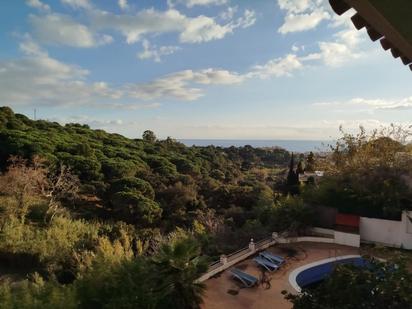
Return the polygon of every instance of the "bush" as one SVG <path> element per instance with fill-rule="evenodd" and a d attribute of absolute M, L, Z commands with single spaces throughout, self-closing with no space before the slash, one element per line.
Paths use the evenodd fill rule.
<path fill-rule="evenodd" d="M 304 234 L 312 225 L 315 221 L 315 212 L 310 206 L 306 205 L 302 199 L 289 196 L 275 203 L 274 205 L 266 209 L 261 215 L 260 220 L 265 225 L 270 227 L 272 231 L 283 232 L 287 232 L 293 234 Z"/>
<path fill-rule="evenodd" d="M 120 159 L 111 159 L 104 161 L 102 164 L 102 170 L 106 178 L 110 180 L 114 179 L 118 179 L 124 177 L 131 177 L 135 175 L 137 170 L 135 164 L 129 161 L 124 160 Z"/>
<path fill-rule="evenodd" d="M 162 210 L 158 204 L 154 201 L 145 197 L 139 193 L 126 191 L 127 192 L 118 192 L 114 194 L 112 198 L 112 202 L 114 209 L 117 213 L 121 219 L 127 222 L 137 222 L 144 225 L 149 225 L 153 223 L 161 217 Z"/>
<path fill-rule="evenodd" d="M 113 194 L 123 191 L 125 192 L 128 191 L 132 192 L 139 193 L 148 198 L 153 200 L 155 196 L 155 193 L 151 185 L 146 181 L 138 178 L 132 177 L 126 177 L 128 178 L 123 178 L 116 181 L 112 183 L 110 190 L 112 195 Z"/>

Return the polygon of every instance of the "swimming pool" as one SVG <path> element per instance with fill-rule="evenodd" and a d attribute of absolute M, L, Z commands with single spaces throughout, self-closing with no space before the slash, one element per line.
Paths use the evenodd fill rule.
<path fill-rule="evenodd" d="M 323 280 L 329 275 L 338 264 L 352 264 L 361 267 L 365 266 L 366 261 L 358 255 L 346 255 L 322 260 L 311 263 L 300 267 L 292 271 L 289 277 L 289 281 L 293 288 L 299 292 L 300 292 L 302 288 L 307 287 Z"/>

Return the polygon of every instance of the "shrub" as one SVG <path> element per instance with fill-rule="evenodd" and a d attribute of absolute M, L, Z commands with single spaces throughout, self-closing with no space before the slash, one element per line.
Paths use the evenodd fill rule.
<path fill-rule="evenodd" d="M 116 211 L 120 218 L 127 222 L 138 222 L 144 225 L 148 225 L 151 224 L 161 217 L 162 210 L 156 202 L 152 200 L 145 197 L 139 193 L 126 191 L 127 192 L 118 192 L 113 195 L 112 199 L 112 203 L 115 211 Z"/>

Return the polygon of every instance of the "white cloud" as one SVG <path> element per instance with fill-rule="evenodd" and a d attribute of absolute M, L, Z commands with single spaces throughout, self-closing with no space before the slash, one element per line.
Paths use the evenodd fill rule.
<path fill-rule="evenodd" d="M 205 86 L 214 85 L 229 85 L 238 84 L 244 81 L 246 77 L 237 73 L 221 69 L 210 68 L 196 71 L 188 70 L 176 72 L 145 83 L 125 84 L 114 87 L 105 82 L 87 82 L 89 71 L 75 65 L 64 63 L 49 56 L 30 36 L 26 35 L 20 45 L 21 51 L 25 54 L 24 58 L 0 61 L 0 102 L 8 102 L 13 105 L 54 105 L 65 106 L 86 104 L 92 106 L 107 108 L 137 109 L 159 107 L 158 103 L 144 104 L 136 102 L 130 105 L 127 101 L 163 99 L 173 99 L 185 101 L 196 100 L 205 94 Z"/>
<path fill-rule="evenodd" d="M 220 18 L 221 18 L 226 21 L 228 20 L 232 20 L 238 9 L 238 7 L 237 6 L 231 7 L 230 6 L 224 11 L 223 11 L 219 14 Z"/>
<path fill-rule="evenodd" d="M 315 1 L 309 0 L 278 0 L 278 4 L 281 9 L 285 10 L 289 13 L 301 13 L 313 7 L 313 3 L 311 3 Z"/>
<path fill-rule="evenodd" d="M 118 4 L 121 9 L 124 10 L 128 9 L 129 6 L 127 0 L 118 0 Z"/>
<path fill-rule="evenodd" d="M 318 59 L 322 61 L 326 65 L 334 67 L 338 67 L 351 60 L 359 58 L 362 56 L 363 52 L 360 50 L 359 45 L 361 42 L 361 32 L 357 31 L 357 30 L 353 28 L 340 31 L 334 35 L 335 39 L 334 41 L 322 42 L 318 43 L 320 52 L 308 55 L 305 59 L 303 58 L 302 60 L 311 60 Z"/>
<path fill-rule="evenodd" d="M 62 3 L 76 9 L 78 8 L 89 9 L 92 7 L 91 2 L 90 4 L 89 0 L 61 0 Z"/>
<path fill-rule="evenodd" d="M 50 11 L 50 6 L 44 3 L 39 0 L 26 0 L 26 4 L 31 7 L 35 8 L 42 11 Z"/>
<path fill-rule="evenodd" d="M 263 65 L 257 65 L 253 67 L 252 71 L 247 74 L 248 77 L 257 77 L 262 79 L 266 79 L 275 76 L 273 77 L 291 76 L 292 72 L 302 68 L 303 65 L 297 56 L 293 54 L 289 54 L 282 58 L 277 58 L 269 61 Z"/>
<path fill-rule="evenodd" d="M 255 15 L 253 11 L 245 10 L 244 15 L 240 17 L 235 21 L 231 21 L 225 24 L 221 25 L 216 22 L 214 18 L 201 15 L 192 18 L 185 15 L 174 9 L 169 9 L 165 11 L 159 11 L 152 9 L 140 10 L 136 15 L 128 15 L 126 14 L 118 15 L 108 12 L 96 10 L 92 12 L 92 23 L 95 28 L 99 30 L 105 29 L 116 30 L 123 34 L 126 38 L 127 43 L 131 44 L 140 41 L 144 35 L 175 32 L 179 33 L 180 41 L 184 43 L 196 43 L 205 42 L 222 38 L 226 35 L 233 32 L 233 30 L 240 27 L 245 28 L 251 26 L 255 21 Z"/>
<path fill-rule="evenodd" d="M 126 15 L 128 14 L 117 15 L 109 12 L 101 11 L 94 11 L 92 14 L 92 22 L 95 28 L 100 29 L 109 29 L 121 32 L 126 38 L 127 43 L 131 44 L 140 41 L 143 35 L 151 33 L 162 33 L 182 31 L 184 28 L 187 21 L 187 17 L 176 10 L 168 10 L 163 12 L 152 9 L 140 10 L 136 15 Z"/>
<path fill-rule="evenodd" d="M 81 88 L 84 78 L 88 75 L 88 71 L 73 65 L 68 65 L 52 58 L 32 41 L 28 39 L 27 42 L 23 42 L 20 46 L 23 52 L 25 52 L 28 56 L 24 58 L 20 59 L 4 61 L 0 62 L 0 101 L 16 104 L 25 104 L 35 101 L 45 103 L 48 101 L 55 101 L 68 100 L 76 96 L 76 92 L 71 93 L 70 90 Z M 56 91 L 60 94 L 66 93 L 60 100 L 56 95 Z"/>
<path fill-rule="evenodd" d="M 130 98 L 122 87 L 114 88 L 104 82 L 88 82 L 87 78 L 90 72 L 76 65 L 64 63 L 49 56 L 47 52 L 39 47 L 29 36 L 25 36 L 20 45 L 20 49 L 25 55 L 23 58 L 0 61 L 0 102 L 6 102 L 13 106 L 23 105 L 46 106 L 61 106 L 84 105 L 102 108 L 117 108 L 130 109 L 149 108 L 148 104 L 134 103 L 130 103 Z M 149 107 L 156 108 L 155 104 Z"/>
<path fill-rule="evenodd" d="M 347 45 L 341 43 L 333 42 L 319 42 L 320 52 L 320 59 L 322 59 L 326 65 L 334 67 L 340 66 L 344 63 L 351 59 L 355 59 L 359 57 L 358 53 L 354 53 Z"/>
<path fill-rule="evenodd" d="M 374 110 L 408 110 L 412 109 L 412 97 L 405 97 L 407 98 L 391 99 L 373 99 L 359 98 L 355 98 L 345 101 L 321 102 L 315 103 L 312 105 L 319 107 L 332 108 L 330 107 L 349 108 L 354 108 L 356 109 L 360 107 L 363 108 L 370 108 Z"/>
<path fill-rule="evenodd" d="M 285 11 L 285 16 L 284 23 L 277 31 L 283 34 L 294 32 L 305 31 L 316 28 L 323 20 L 328 20 L 332 18 L 328 11 L 327 6 L 324 0 L 278 0 L 278 4 L 281 10 Z"/>
<path fill-rule="evenodd" d="M 185 30 L 181 33 L 180 38 L 181 42 L 188 43 L 196 43 L 205 42 L 217 39 L 222 39 L 227 33 L 232 33 L 234 29 L 239 28 L 246 28 L 251 26 L 255 23 L 256 19 L 255 12 L 251 10 L 246 9 L 243 16 L 238 18 L 235 22 L 231 22 L 223 26 L 216 23 L 214 19 L 202 15 L 192 19 L 187 22 Z"/>
<path fill-rule="evenodd" d="M 291 32 L 296 32 L 309 30 L 317 27 L 322 21 L 330 18 L 330 14 L 328 12 L 321 10 L 317 10 L 310 13 L 298 14 L 290 14 L 285 17 L 284 24 L 277 31 L 284 34 Z"/>
<path fill-rule="evenodd" d="M 300 52 L 298 51 L 303 51 L 305 50 L 305 46 L 303 45 L 299 45 L 293 44 L 291 48 L 291 50 L 295 53 Z"/>
<path fill-rule="evenodd" d="M 195 18 L 187 21 L 184 31 L 180 35 L 180 41 L 186 43 L 196 43 L 205 42 L 217 39 L 221 39 L 227 34 L 232 32 L 232 28 L 228 25 L 224 25 L 222 26 L 216 23 L 212 18 L 205 16 L 199 16 Z"/>
<path fill-rule="evenodd" d="M 170 7 L 174 7 L 175 4 L 179 3 L 184 5 L 190 8 L 195 6 L 212 5 L 222 5 L 227 3 L 229 1 L 227 0 L 178 0 L 174 1 L 172 0 L 168 0 L 168 3 Z"/>
<path fill-rule="evenodd" d="M 142 43 L 143 48 L 144 48 L 142 52 L 138 53 L 137 55 L 139 59 L 152 59 L 156 62 L 161 62 L 161 57 L 166 55 L 170 55 L 181 49 L 180 47 L 176 46 L 162 46 L 158 47 L 154 45 L 151 45 L 149 41 L 145 39 L 144 39 Z"/>
<path fill-rule="evenodd" d="M 70 16 L 55 13 L 42 16 L 30 15 L 29 21 L 33 27 L 33 35 L 40 41 L 47 44 L 65 45 L 75 47 L 80 47 L 85 48 L 108 44 L 112 42 L 112 37 L 107 35 L 102 35 L 94 33 L 88 27 L 73 20 Z"/>
<path fill-rule="evenodd" d="M 162 98 L 172 98 L 185 101 L 193 101 L 203 96 L 205 92 L 201 89 L 193 86 L 194 84 L 201 85 L 228 85 L 241 83 L 244 79 L 244 77 L 236 73 L 223 70 L 208 68 L 210 69 L 200 70 L 198 71 L 188 70 L 177 72 L 144 84 L 134 84 L 128 85 L 127 89 L 130 96 L 146 100 L 150 100 Z"/>
<path fill-rule="evenodd" d="M 255 11 L 246 9 L 244 12 L 244 13 L 243 17 L 239 17 L 236 22 L 234 27 L 236 28 L 239 27 L 243 28 L 247 28 L 255 24 L 256 20 L 256 15 Z"/>
<path fill-rule="evenodd" d="M 47 52 L 42 49 L 36 42 L 34 42 L 30 36 L 26 34 L 27 35 L 23 36 L 23 41 L 20 42 L 19 47 L 21 51 L 25 54 L 29 56 L 46 57 L 48 56 Z"/>
<path fill-rule="evenodd" d="M 256 65 L 248 72 L 241 74 L 221 69 L 212 68 L 194 71 L 192 70 L 186 70 L 173 73 L 149 82 L 142 84 L 130 84 L 125 87 L 129 96 L 145 100 L 151 100 L 163 98 L 171 98 L 184 101 L 191 101 L 196 100 L 203 96 L 206 92 L 199 86 L 204 85 L 230 85 L 239 84 L 248 79 L 255 78 L 266 79 L 276 77 L 291 76 L 293 72 L 302 68 L 304 66 L 296 55 L 290 54 L 282 58 L 273 59 L 262 65 Z"/>
<path fill-rule="evenodd" d="M 362 32 L 355 29 L 351 23 L 349 15 L 354 13 L 351 10 L 340 16 L 331 13 L 330 5 L 324 0 L 277 0 L 280 8 L 285 11 L 285 17 L 284 22 L 277 31 L 283 34 L 293 32 L 304 31 L 316 28 L 323 20 L 329 20 L 329 27 L 342 29 L 333 35 L 333 39 L 328 41 L 317 41 L 318 51 L 312 51 L 304 55 L 299 56 L 300 62 L 320 62 L 331 67 L 338 67 L 348 62 L 359 58 L 365 54 L 360 47 L 362 41 Z M 302 53 L 305 49 L 299 49 L 298 45 L 293 45 L 291 50 L 295 53 Z"/>

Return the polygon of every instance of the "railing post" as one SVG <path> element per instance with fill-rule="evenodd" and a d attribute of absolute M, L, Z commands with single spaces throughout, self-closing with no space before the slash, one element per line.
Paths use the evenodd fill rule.
<path fill-rule="evenodd" d="M 220 263 L 223 265 L 227 264 L 228 260 L 226 255 L 221 255 L 220 258 Z"/>
<path fill-rule="evenodd" d="M 249 249 L 250 251 L 255 252 L 255 248 L 256 250 L 255 245 L 253 238 L 251 238 L 249 245 Z"/>

